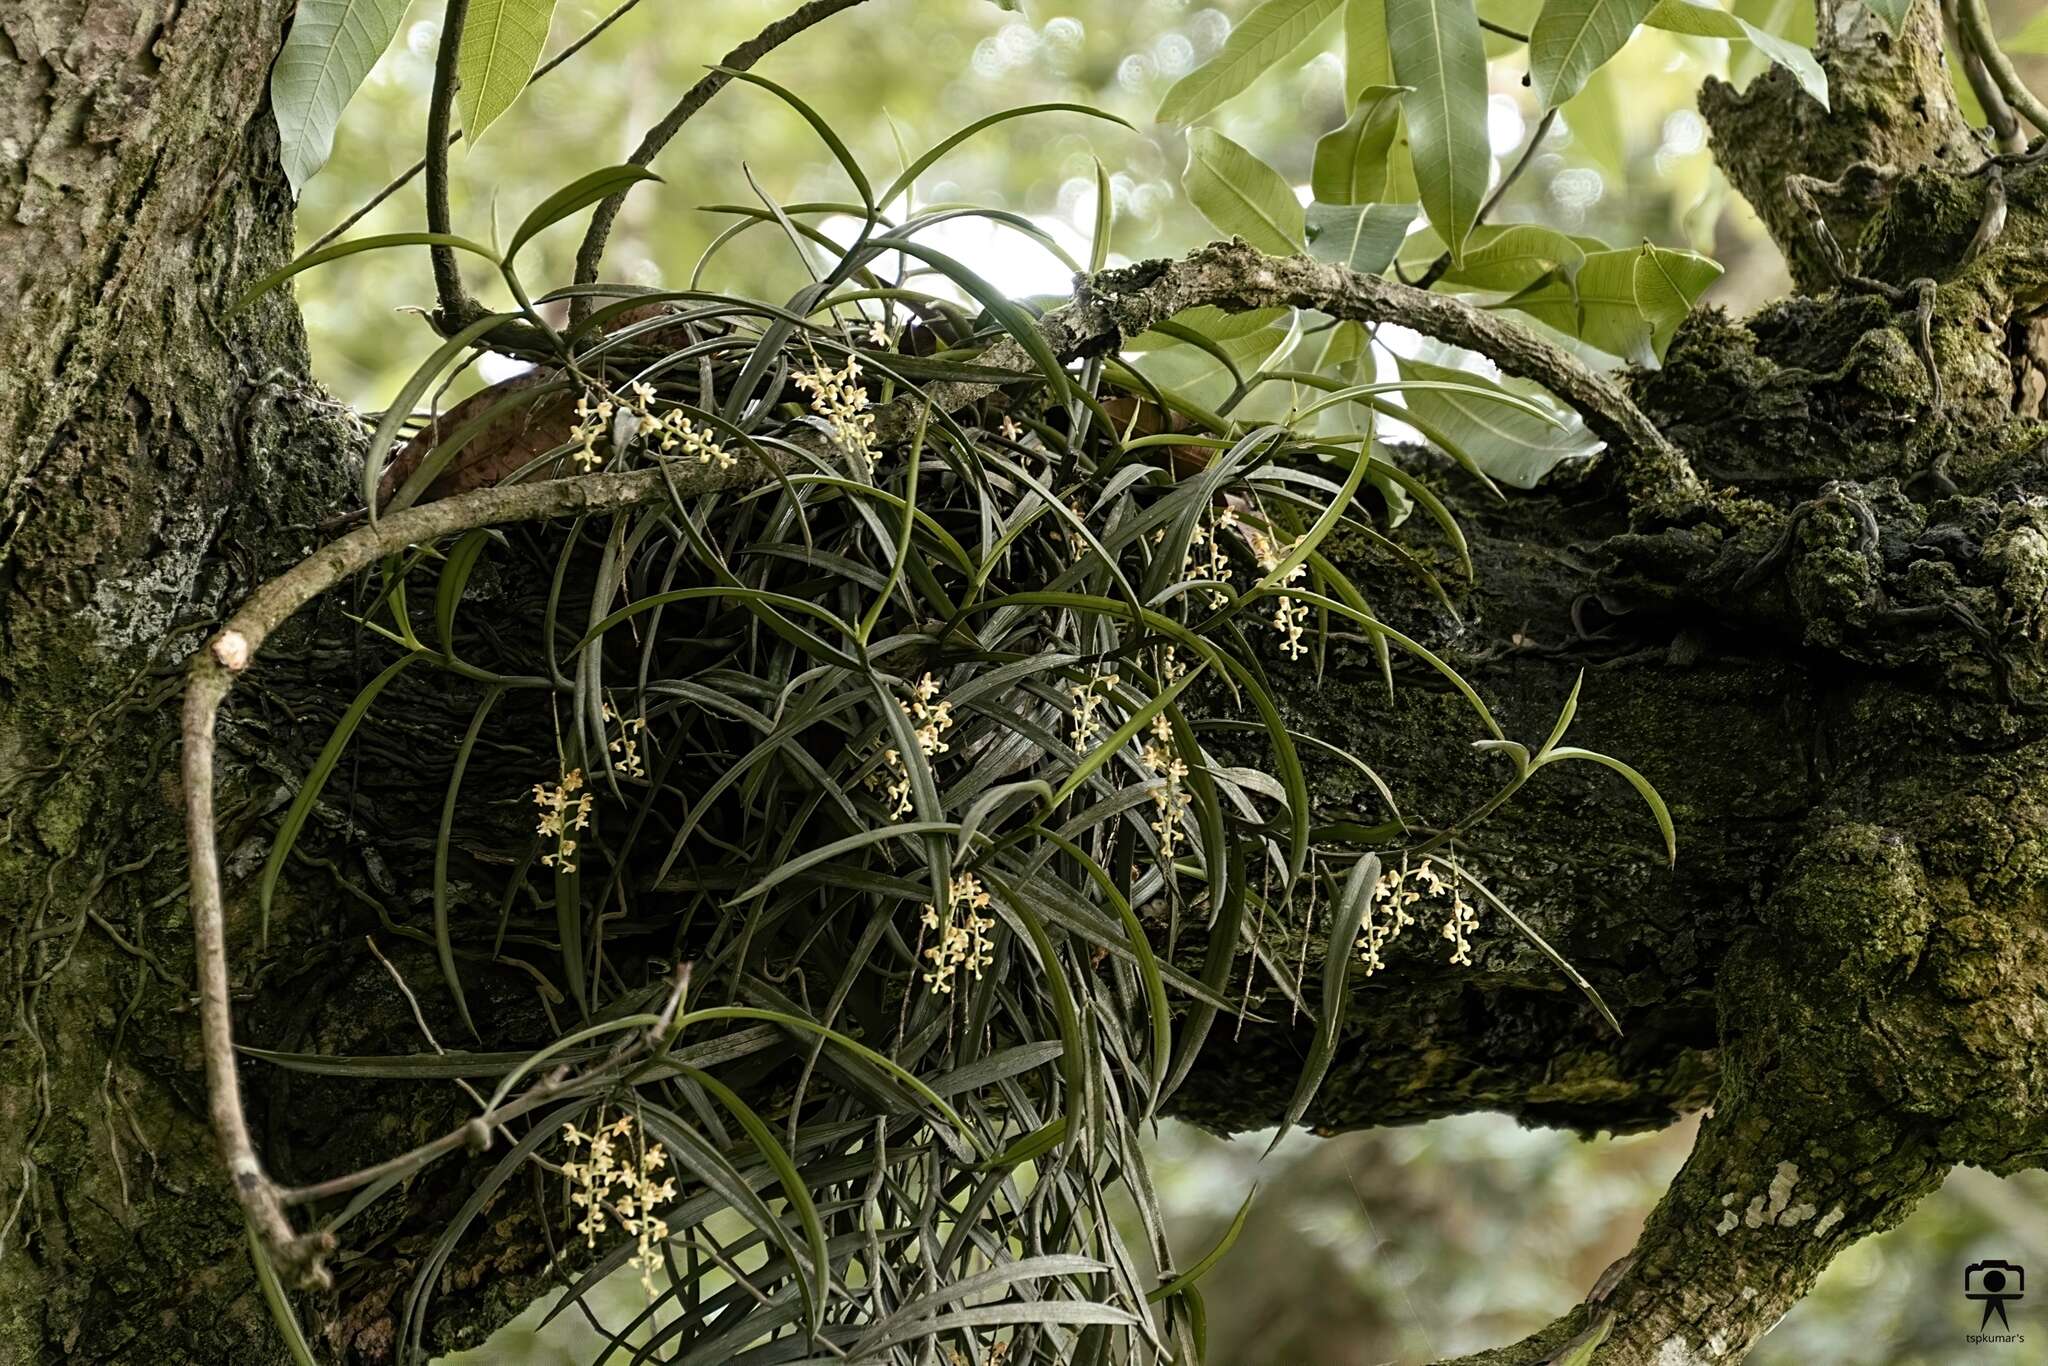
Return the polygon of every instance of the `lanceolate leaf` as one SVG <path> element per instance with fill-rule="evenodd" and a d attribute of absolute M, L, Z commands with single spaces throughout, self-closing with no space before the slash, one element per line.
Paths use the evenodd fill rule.
<path fill-rule="evenodd" d="M 1213 130 L 1198 127 L 1188 135 L 1189 159 L 1183 183 L 1194 206 L 1220 231 L 1241 237 L 1267 254 L 1286 255 L 1303 249 L 1303 213 L 1291 187 L 1276 171 L 1240 145 Z"/>
<path fill-rule="evenodd" d="M 271 103 L 279 127 L 281 162 L 295 194 L 322 168 L 330 153 L 335 129 L 349 100 L 392 39 L 406 10 L 405 0 L 301 0 L 271 76 Z"/>
<path fill-rule="evenodd" d="M 460 83 L 457 98 L 465 133 L 472 144 L 514 102 L 530 78 L 549 31 L 555 0 L 472 0 L 462 34 L 457 65 Z"/>
<path fill-rule="evenodd" d="M 1443 275 L 1445 284 L 1477 290 L 1508 292 L 1520 291 L 1553 271 L 1568 279 L 1577 274 L 1587 252 L 1569 236 L 1537 223 L 1479 227 L 1469 238 L 1464 262 Z"/>
<path fill-rule="evenodd" d="M 1403 100 L 1411 158 L 1423 208 L 1457 264 L 1462 258 L 1465 239 L 1473 224 L 1493 170 L 1488 132 L 1486 59 L 1473 0 L 1387 0 L 1388 38 L 1396 81 L 1410 88 Z"/>
<path fill-rule="evenodd" d="M 1591 455 L 1600 445 L 1575 418 L 1546 422 L 1516 408 L 1456 391 L 1419 388 L 1402 394 L 1404 405 L 1460 444 L 1489 477 L 1518 488 L 1531 488 L 1562 461 Z M 1400 372 L 1406 379 L 1448 381 L 1490 388 L 1504 387 L 1477 374 L 1402 357 L 1398 361 Z M 1541 394 L 1530 385 L 1521 391 L 1521 397 L 1537 397 Z"/>
<path fill-rule="evenodd" d="M 1543 109 L 1554 109 L 1577 93 L 1591 73 L 1618 52 L 1654 6 L 1657 0 L 1548 0 L 1529 35 L 1530 74 Z"/>
<path fill-rule="evenodd" d="M 1414 205 L 1368 204 L 1340 205 L 1313 203 L 1304 211 L 1310 254 L 1318 259 L 1343 265 L 1362 274 L 1375 275 L 1385 271 L 1395 257 L 1416 211 Z"/>
<path fill-rule="evenodd" d="M 1387 41 L 1386 0 L 1347 0 L 1344 23 L 1346 54 L 1346 93 L 1354 101 L 1360 101 L 1371 88 L 1393 84 L 1392 67 Z"/>
<path fill-rule="evenodd" d="M 1262 74 L 1300 46 L 1318 26 L 1337 12 L 1345 0 L 1266 0 L 1233 29 L 1218 53 L 1207 63 L 1181 79 L 1166 95 L 1156 116 L 1161 123 L 1188 124 L 1249 87 Z"/>
<path fill-rule="evenodd" d="M 1389 156 L 1399 130 L 1399 87 L 1383 85 L 1368 88 L 1359 94 L 1357 107 L 1342 126 L 1319 138 L 1315 150 L 1311 181 L 1315 199 L 1326 204 L 1361 204 L 1383 200 L 1388 180 Z"/>
<path fill-rule="evenodd" d="M 1575 282 L 1558 274 L 1499 305 L 1516 308 L 1588 344 L 1638 364 L 1655 367 L 1676 328 L 1700 293 L 1720 274 L 1720 266 L 1695 253 L 1646 245 L 1637 248 L 1587 253 Z"/>
<path fill-rule="evenodd" d="M 1792 73 L 1800 87 L 1824 108 L 1830 108 L 1828 77 L 1810 51 L 1794 41 L 1766 31 L 1733 14 L 1693 0 L 1660 0 L 1644 21 L 1650 26 L 1674 33 L 1750 42 L 1757 50 Z"/>

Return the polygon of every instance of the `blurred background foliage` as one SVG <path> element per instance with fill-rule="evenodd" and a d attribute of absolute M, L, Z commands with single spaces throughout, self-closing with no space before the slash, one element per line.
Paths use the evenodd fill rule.
<path fill-rule="evenodd" d="M 1156 1142 L 1159 1186 L 1183 1260 L 1212 1246 L 1255 1181 L 1261 1193 L 1227 1264 L 1206 1282 L 1213 1363 L 1357 1366 L 1458 1354 L 1521 1336 L 1575 1302 L 1632 1238 L 1690 1144 L 1690 1123 L 1656 1135 L 1586 1141 L 1479 1114 L 1407 1129 L 1322 1139 L 1297 1134 L 1262 1162 L 1263 1136 L 1225 1142 L 1169 1122 Z M 760 70 L 804 94 L 878 173 L 975 117 L 1029 101 L 1085 101 L 1131 121 L 1135 132 L 1061 113 L 1001 124 L 941 162 L 918 187 L 919 202 L 968 201 L 1025 214 L 1081 255 L 1095 211 L 1095 159 L 1111 173 L 1116 261 L 1179 253 L 1212 235 L 1179 191 L 1185 135 L 1151 121 L 1165 89 L 1214 53 L 1251 0 L 1033 0 L 1016 10 L 977 0 L 879 0 L 833 19 L 771 57 Z M 1746 81 L 1762 64 L 1751 50 L 1646 30 L 1574 100 L 1493 221 L 1535 220 L 1625 246 L 1645 239 L 1709 252 L 1728 268 L 1707 299 L 1741 311 L 1786 289 L 1783 262 L 1713 166 L 1692 95 L 1708 74 Z M 620 160 L 705 65 L 788 9 L 789 0 L 645 0 L 453 158 L 457 231 L 482 238 L 585 169 Z M 1751 1359 L 1769 1366 L 1809 1361 L 1928 1366 L 1959 1360 L 1976 1308 L 1961 1296 L 1963 1266 L 1988 1256 L 2048 1270 L 2048 1177 L 1959 1171 L 1906 1225 L 1847 1253 Z M 704 206 L 759 203 L 747 175 L 781 203 L 846 198 L 843 177 L 796 114 L 761 91 L 737 86 L 719 95 L 655 164 L 665 182 L 637 190 L 613 235 L 607 278 L 681 288 L 729 218 Z M 362 258 L 299 277 L 319 375 L 338 395 L 369 410 L 387 401 L 427 347 L 431 282 L 424 253 Z M 312 243 L 418 158 L 440 5 L 421 0 L 349 109 L 327 168 L 307 186 L 298 218 L 302 245 Z M 1345 117 L 1336 22 L 1208 121 L 1305 186 L 1314 140 Z M 1029 238 L 968 220 L 937 244 L 1016 296 L 1063 294 L 1068 271 Z M 540 1330 L 539 1307 L 460 1362 L 581 1364 L 595 1359 L 605 1339 L 575 1310 Z M 715 262 L 717 288 L 781 299 L 805 278 L 779 233 L 749 232 Z M 1497 43 L 1489 131 L 1497 159 L 1515 156 L 1536 121 L 1516 47 Z M 1991 10 L 2030 78 L 2048 78 L 2048 19 L 2035 0 L 1997 0 Z M 549 232 L 527 274 L 536 287 L 567 281 L 581 221 Z M 1771 32 L 1810 39 L 1806 0 L 1739 0 L 1737 11 Z M 423 224 L 417 181 L 373 211 L 352 233 L 413 229 Z M 562 0 L 548 53 L 574 40 L 613 6 Z M 1525 30 L 1537 0 L 1479 0 L 1484 18 Z M 629 1275 L 611 1321 L 624 1322 L 645 1301 Z"/>

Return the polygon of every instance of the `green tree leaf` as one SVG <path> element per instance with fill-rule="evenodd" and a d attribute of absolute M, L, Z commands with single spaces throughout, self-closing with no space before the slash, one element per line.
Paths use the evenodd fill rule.
<path fill-rule="evenodd" d="M 1623 47 L 1635 29 L 1655 6 L 1658 0 L 1548 0 L 1529 35 L 1530 72 L 1540 104 L 1546 110 L 1560 106 L 1581 89 L 1590 75 Z"/>
<path fill-rule="evenodd" d="M 1356 104 L 1372 88 L 1393 85 L 1392 65 L 1388 46 L 1385 0 L 1347 0 L 1344 23 L 1346 57 L 1345 87 L 1348 100 Z"/>
<path fill-rule="evenodd" d="M 1697 298 L 1721 276 L 1723 268 L 1708 257 L 1689 251 L 1645 246 L 1638 249 L 1634 269 L 1637 304 L 1651 330 L 1651 351 L 1660 363 L 1679 324 L 1686 318 Z"/>
<path fill-rule="evenodd" d="M 1547 278 L 1498 306 L 1515 308 L 1590 345 L 1640 365 L 1655 368 L 1678 325 L 1699 295 L 1722 273 L 1719 265 L 1695 253 L 1646 245 L 1634 248 L 1587 253 L 1574 282 L 1559 275 Z"/>
<path fill-rule="evenodd" d="M 1525 382 L 1492 380 L 1474 372 L 1399 356 L 1396 361 L 1403 379 L 1452 382 L 1507 393 L 1541 403 L 1558 416 L 1550 423 L 1517 408 L 1454 390 L 1418 389 L 1402 392 L 1403 405 L 1464 449 L 1488 477 L 1517 488 L 1530 489 L 1562 461 L 1590 456 L 1600 445 L 1576 416 L 1565 412 L 1537 386 Z"/>
<path fill-rule="evenodd" d="M 1387 269 L 1403 241 L 1416 212 L 1414 205 L 1370 204 L 1335 205 L 1316 202 L 1306 207 L 1305 222 L 1309 253 L 1317 259 L 1342 265 L 1363 274 L 1376 275 Z"/>
<path fill-rule="evenodd" d="M 330 155 L 335 130 L 346 106 L 373 65 L 389 45 L 406 10 L 406 0 L 301 0 L 270 77 L 271 103 L 279 127 L 281 162 L 295 194 L 320 170 Z"/>
<path fill-rule="evenodd" d="M 1183 182 L 1191 202 L 1217 230 L 1238 236 L 1267 254 L 1286 255 L 1303 250 L 1303 213 L 1291 187 L 1278 173 L 1245 148 L 1214 130 L 1199 127 L 1188 135 L 1189 159 Z"/>
<path fill-rule="evenodd" d="M 1451 252 L 1454 264 L 1461 261 L 1465 242 L 1493 172 L 1488 130 L 1486 58 L 1473 0 L 1387 0 L 1388 38 L 1396 80 L 1412 89 L 1402 98 L 1410 152 L 1423 208 Z"/>
<path fill-rule="evenodd" d="M 1236 26 L 1213 58 L 1177 82 L 1168 92 L 1156 116 L 1159 122 L 1184 125 L 1204 115 L 1247 88 L 1261 75 L 1300 46 L 1318 26 L 1337 12 L 1345 0 L 1267 0 Z"/>
<path fill-rule="evenodd" d="M 548 35 L 555 0 L 472 0 L 461 38 L 457 66 L 460 84 L 456 95 L 465 134 L 472 143 L 513 104 L 529 80 Z"/>
<path fill-rule="evenodd" d="M 1443 283 L 1470 289 L 1511 293 L 1524 289 L 1551 272 L 1560 272 L 1568 279 L 1576 275 L 1585 258 L 1585 249 L 1568 235 L 1543 225 L 1528 223 L 1479 227 L 1469 236 L 1464 262 L 1444 273 Z"/>
<path fill-rule="evenodd" d="M 1320 138 L 1316 144 L 1311 180 L 1315 199 L 1330 205 L 1362 204 L 1383 200 L 1388 181 L 1389 160 L 1400 126 L 1399 86 L 1374 86 L 1360 92 L 1356 108 L 1343 125 Z"/>
<path fill-rule="evenodd" d="M 1593 73 L 1571 104 L 1569 123 L 1574 145 L 1602 169 L 1615 177 L 1614 189 L 1625 189 L 1629 173 L 1629 129 L 1624 126 L 1623 93 L 1613 68 L 1602 67 Z"/>
<path fill-rule="evenodd" d="M 1830 107 L 1827 75 L 1808 49 L 1790 40 L 1768 32 L 1731 13 L 1691 0 L 1660 0 L 1644 22 L 1653 27 L 1680 34 L 1750 42 L 1762 55 L 1791 72 L 1803 90 L 1825 109 Z"/>

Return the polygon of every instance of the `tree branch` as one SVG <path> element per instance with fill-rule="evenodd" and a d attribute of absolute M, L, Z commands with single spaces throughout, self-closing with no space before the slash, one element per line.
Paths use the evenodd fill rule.
<path fill-rule="evenodd" d="M 1078 281 L 1075 301 L 1047 316 L 1043 326 L 1055 350 L 1064 355 L 1096 354 L 1186 309 L 1208 304 L 1235 313 L 1277 307 L 1305 307 L 1351 322 L 1400 324 L 1485 356 L 1509 374 L 1539 382 L 1580 413 L 1609 446 L 1624 488 L 1635 507 L 1670 511 L 1703 498 L 1705 489 L 1683 455 L 1619 387 L 1537 334 L 1458 299 L 1301 257 L 1268 258 L 1241 241 L 1211 244 L 1176 262 L 1145 262 Z M 1029 358 L 1007 341 L 990 351 L 983 363 L 1023 366 Z"/>
<path fill-rule="evenodd" d="M 689 119 L 731 80 L 733 72 L 747 71 L 763 57 L 793 37 L 829 17 L 865 1 L 861 0 L 810 0 L 804 6 L 772 24 L 725 55 L 719 66 L 693 85 L 663 119 L 650 129 L 628 159 L 629 164 L 647 166 Z M 623 190 L 604 199 L 596 207 L 577 255 L 575 284 L 586 285 L 596 283 L 609 232 L 626 197 Z M 581 295 L 571 302 L 572 321 L 580 321 L 591 312 L 592 298 Z"/>

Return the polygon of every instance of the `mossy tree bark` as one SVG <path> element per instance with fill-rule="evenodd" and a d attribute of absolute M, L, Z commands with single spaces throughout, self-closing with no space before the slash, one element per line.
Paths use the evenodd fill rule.
<path fill-rule="evenodd" d="M 1716 490 L 1647 507 L 1598 470 L 1497 505 L 1444 473 L 1478 563 L 1455 626 L 1361 544 L 1347 550 L 1385 613 L 1453 658 L 1521 737 L 1541 737 L 1582 668 L 1589 672 L 1574 740 L 1636 762 L 1673 803 L 1683 848 L 1673 871 L 1626 789 L 1590 765 L 1548 769 L 1506 815 L 1461 837 L 1459 852 L 1601 988 L 1627 1029 L 1618 1040 L 1510 927 L 1486 924 L 1469 970 L 1410 938 L 1358 994 L 1312 1124 L 1340 1130 L 1488 1108 L 1578 1129 L 1646 1129 L 1711 1104 L 1697 1149 L 1624 1264 L 1544 1334 L 1480 1359 L 1533 1364 L 1604 1331 L 1596 1363 L 1737 1360 L 1848 1242 L 1897 1221 L 1957 1161 L 2012 1171 L 2048 1154 L 2048 1084 L 2035 1054 L 2048 1026 L 2048 726 L 2042 722 L 2048 536 L 2034 335 L 2048 283 L 2048 169 L 2009 172 L 2004 232 L 1973 252 L 1991 183 L 1942 83 L 1933 8 L 1921 3 L 1897 40 L 1849 3 L 1823 48 L 1838 94 L 1828 117 L 1779 77 L 1702 95 L 1725 165 L 1786 249 L 1805 291 L 1740 323 L 1706 312 L 1682 328 L 1665 370 L 1629 378 L 1634 399 Z M 278 1359 L 210 1142 L 194 1041 L 170 698 L 179 656 L 251 586 L 298 556 L 346 501 L 356 435 L 308 380 L 303 335 L 287 298 L 229 319 L 223 302 L 289 250 L 291 210 L 262 96 L 284 1 L 20 0 L 0 21 L 0 284 L 21 304 L 0 321 L 0 805 L 0 907 L 17 995 L 0 1067 L 0 1358 L 24 1361 L 245 1363 Z M 337 1053 L 400 1053 L 418 1046 L 411 1011 L 360 939 L 388 870 L 354 837 L 415 818 L 399 791 L 326 832 L 336 856 L 289 891 L 291 927 L 265 952 L 244 896 L 232 929 L 238 1016 L 251 1041 Z M 1405 670 L 1389 700 L 1365 649 L 1338 642 L 1323 677 L 1293 689 L 1300 726 L 1372 758 L 1424 823 L 1448 824 L 1497 783 L 1457 700 Z M 285 788 L 359 679 L 343 625 L 314 618 L 274 651 L 300 692 L 230 728 L 221 825 L 230 874 L 244 879 Z M 461 1114 L 452 1095 L 249 1073 L 254 1122 L 275 1171 L 316 1176 L 407 1146 Z M 453 1158 L 412 1183 L 352 1245 L 336 1291 L 305 1306 L 323 1352 L 381 1362 L 423 1233 L 458 1203 L 475 1168 Z M 1221 1024 L 1176 1104 L 1184 1117 L 1225 1130 L 1273 1123 L 1292 1089 L 1306 1026 L 1275 996 L 1260 1028 Z M 552 1248 L 531 1210 L 509 1199 L 446 1277 L 434 1339 L 470 1342 L 545 1285 Z M 472 982 L 472 1009 L 505 1047 L 533 1040 L 532 993 Z M 1787 178 L 1799 175 L 1855 271 L 1891 291 L 1841 283 Z M 420 692 L 391 741 L 461 729 L 459 708 Z M 1260 927 L 1282 961 L 1322 956 L 1315 924 Z M 1327 772 L 1322 805 L 1378 821 L 1377 797 Z M 397 954 L 407 977 L 434 980 L 431 953 Z M 440 993 L 423 993 L 430 1024 L 455 1033 Z M 1100 282 L 1110 304 L 1145 272 Z"/>

